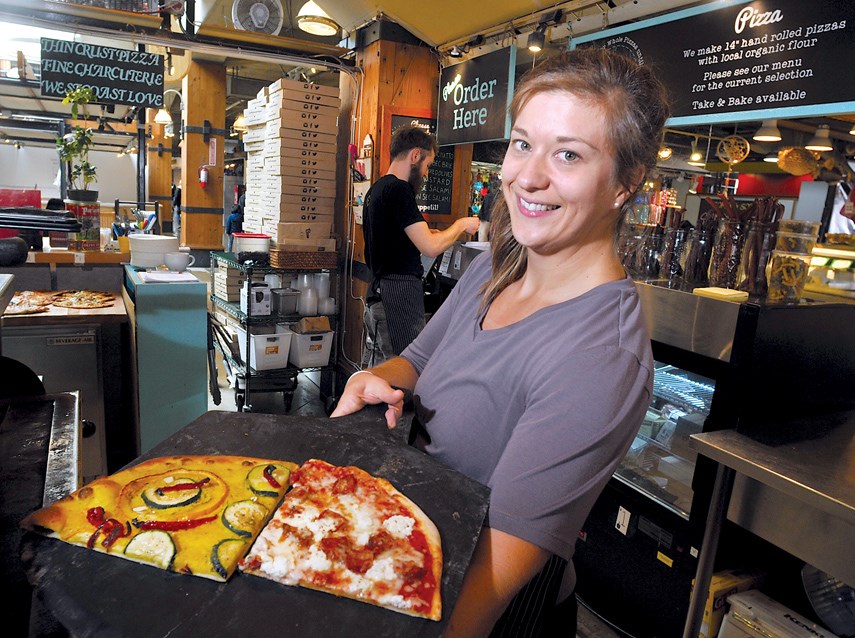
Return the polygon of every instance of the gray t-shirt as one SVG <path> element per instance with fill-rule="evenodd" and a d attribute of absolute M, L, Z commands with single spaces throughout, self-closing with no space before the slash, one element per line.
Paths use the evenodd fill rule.
<path fill-rule="evenodd" d="M 534 544 L 570 561 L 580 528 L 601 491 L 631 443 L 645 415 L 652 391 L 653 363 L 649 339 L 635 286 L 629 278 L 601 285 L 576 298 L 540 310 L 517 323 L 494 330 L 481 330 L 478 312 L 481 286 L 488 278 L 491 266 L 488 253 L 473 261 L 460 281 L 417 339 L 402 353 L 420 373 L 414 392 L 417 414 L 432 440 L 424 450 L 464 474 L 491 487 L 488 525 Z"/>

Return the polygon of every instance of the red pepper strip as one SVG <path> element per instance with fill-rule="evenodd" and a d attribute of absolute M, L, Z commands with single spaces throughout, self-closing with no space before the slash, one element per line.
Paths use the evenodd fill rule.
<path fill-rule="evenodd" d="M 199 489 L 205 486 L 210 480 L 209 476 L 200 481 L 192 483 L 179 483 L 174 485 L 166 486 L 157 489 L 156 492 L 159 496 L 166 492 L 194 489 Z"/>
<path fill-rule="evenodd" d="M 194 528 L 214 520 L 218 517 L 216 516 L 189 520 L 165 521 L 140 521 L 134 519 L 133 524 L 136 528 L 147 530 L 180 531 Z"/>
<path fill-rule="evenodd" d="M 88 540 L 86 545 L 91 550 L 94 546 L 98 536 L 102 530 L 103 524 L 97 528 L 93 533 Z"/>
<path fill-rule="evenodd" d="M 130 525 L 126 522 L 124 525 L 116 519 L 108 519 L 103 526 L 103 530 L 107 536 L 102 542 L 103 547 L 108 548 L 112 546 L 118 538 L 126 536 L 130 534 Z"/>
<path fill-rule="evenodd" d="M 263 475 L 267 481 L 273 488 L 277 489 L 281 489 L 281 484 L 273 477 L 272 473 L 276 469 L 274 465 L 269 465 L 264 468 Z"/>
<path fill-rule="evenodd" d="M 91 508 L 87 511 L 87 521 L 91 524 L 95 526 L 102 525 L 105 521 L 105 511 L 103 507 L 98 506 Z"/>

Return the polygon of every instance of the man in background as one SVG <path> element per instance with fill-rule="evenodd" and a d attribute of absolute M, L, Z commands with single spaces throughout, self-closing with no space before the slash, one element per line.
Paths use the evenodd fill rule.
<path fill-rule="evenodd" d="M 365 316 L 370 336 L 372 329 L 376 332 L 376 321 L 372 314 L 372 298 L 378 294 L 385 313 L 392 349 L 395 355 L 400 354 L 425 326 L 422 254 L 433 259 L 450 247 L 461 233 L 477 233 L 479 220 L 473 217 L 460 218 L 445 230 L 440 231 L 429 228 L 416 203 L 416 195 L 421 190 L 436 155 L 437 145 L 435 137 L 418 125 L 400 126 L 393 134 L 390 146 L 391 162 L 387 173 L 373 184 L 366 194 L 363 215 L 363 230 L 366 262 L 373 274 Z"/>

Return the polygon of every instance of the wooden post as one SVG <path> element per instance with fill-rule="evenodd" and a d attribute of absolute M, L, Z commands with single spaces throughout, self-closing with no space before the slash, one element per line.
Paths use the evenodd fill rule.
<path fill-rule="evenodd" d="M 164 137 L 164 131 L 165 125 L 154 123 L 154 116 L 157 111 L 153 109 L 148 109 L 146 116 L 150 132 L 147 147 L 148 184 L 147 182 L 148 201 L 154 201 L 159 202 L 159 224 L 162 232 L 171 230 L 172 226 L 171 188 L 172 184 L 172 140 Z"/>
<path fill-rule="evenodd" d="M 182 82 L 182 92 L 184 100 L 184 128 L 181 165 L 182 183 L 181 244 L 196 249 L 221 249 L 223 230 L 223 181 L 226 74 L 223 64 L 192 61 Z M 208 176 L 207 184 L 203 189 L 199 182 L 200 171 L 203 166 L 207 168 Z M 207 120 L 208 142 L 204 137 Z"/>

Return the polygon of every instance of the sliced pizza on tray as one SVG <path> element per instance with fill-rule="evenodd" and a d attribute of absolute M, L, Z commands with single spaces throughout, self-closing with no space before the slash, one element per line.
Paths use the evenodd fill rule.
<path fill-rule="evenodd" d="M 58 501 L 32 513 L 21 522 L 22 527 L 80 546 L 168 570 L 224 581 L 235 571 L 239 559 L 245 554 L 288 488 L 290 472 L 298 467 L 292 463 L 235 456 L 182 456 L 156 458 L 93 481 Z"/>
<path fill-rule="evenodd" d="M 239 564 L 239 569 L 286 585 L 297 585 L 372 604 L 405 614 L 436 620 L 441 618 L 442 549 L 438 530 L 421 509 L 386 480 L 371 475 L 358 467 L 340 467 L 314 459 L 306 462 L 291 475 L 292 487 L 271 520 L 258 537 L 250 552 Z"/>

